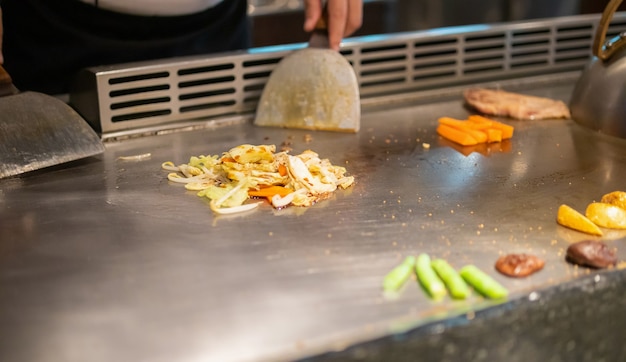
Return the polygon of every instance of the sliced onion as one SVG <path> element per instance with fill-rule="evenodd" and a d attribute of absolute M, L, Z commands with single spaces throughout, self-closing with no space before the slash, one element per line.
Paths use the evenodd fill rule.
<path fill-rule="evenodd" d="M 215 202 L 216 206 L 220 207 L 223 203 L 240 189 L 241 189 L 246 182 L 245 180 L 241 180 L 239 183 L 223 196 Z"/>
<path fill-rule="evenodd" d="M 214 183 L 206 182 L 193 182 L 185 184 L 185 189 L 192 191 L 199 191 L 204 190 L 212 186 L 213 184 Z"/>
<path fill-rule="evenodd" d="M 187 177 L 189 178 L 202 175 L 202 170 L 194 166 L 186 165 L 188 164 L 184 164 L 179 166 L 179 170 Z"/>
<path fill-rule="evenodd" d="M 293 200 L 296 195 L 302 193 L 306 190 L 302 189 L 296 191 L 295 191 L 288 194 L 283 197 L 282 197 L 278 194 L 274 195 L 271 200 L 273 207 L 277 208 L 281 208 L 286 206 L 290 204 Z"/>
<path fill-rule="evenodd" d="M 216 204 L 215 200 L 211 200 L 210 205 L 211 210 L 216 213 L 221 215 L 238 213 L 241 212 L 252 210 L 258 207 L 261 202 L 251 203 L 233 207 L 221 208 Z"/>

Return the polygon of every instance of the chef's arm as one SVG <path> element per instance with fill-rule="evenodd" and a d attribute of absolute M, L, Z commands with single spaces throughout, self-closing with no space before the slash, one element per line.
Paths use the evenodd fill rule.
<path fill-rule="evenodd" d="M 363 0 L 327 0 L 328 20 L 328 28 L 330 47 L 338 51 L 342 39 L 352 34 L 361 27 L 363 14 Z M 312 31 L 321 15 L 323 5 L 322 0 L 305 0 L 305 18 L 304 29 L 308 32 Z"/>

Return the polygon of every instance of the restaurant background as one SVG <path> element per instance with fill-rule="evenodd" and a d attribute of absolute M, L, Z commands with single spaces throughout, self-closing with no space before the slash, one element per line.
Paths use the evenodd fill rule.
<path fill-rule="evenodd" d="M 608 1 L 588 0 L 461 0 L 364 0 L 364 25 L 354 36 L 410 31 L 451 26 L 486 23 L 495 23 L 602 12 Z M 253 46 L 257 47 L 262 46 L 302 42 L 308 40 L 307 35 L 302 31 L 303 11 L 303 0 L 249 0 L 249 12 L 252 17 L 253 27 Z"/>

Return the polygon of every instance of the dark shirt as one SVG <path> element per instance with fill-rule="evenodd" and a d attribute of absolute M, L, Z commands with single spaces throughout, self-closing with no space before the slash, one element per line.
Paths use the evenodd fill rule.
<path fill-rule="evenodd" d="M 1 0 L 4 30 L 3 45 L 4 65 L 18 88 L 53 94 L 63 94 L 68 92 L 74 75 L 81 69 L 92 66 L 115 64 L 244 49 L 249 46 L 249 29 L 246 0 L 227 0 L 203 12 L 191 15 L 173 16 L 141 16 L 125 14 L 99 9 L 91 5 L 75 0 Z"/>

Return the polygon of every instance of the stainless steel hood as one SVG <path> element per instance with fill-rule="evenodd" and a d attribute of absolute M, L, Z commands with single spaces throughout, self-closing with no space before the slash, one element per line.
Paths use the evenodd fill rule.
<path fill-rule="evenodd" d="M 491 25 L 485 24 L 388 35 L 369 36 L 347 40 L 342 51 L 355 68 L 361 91 L 363 106 L 413 94 L 481 82 L 561 73 L 582 70 L 591 60 L 591 45 L 599 17 L 595 15 L 557 18 L 547 21 L 529 21 Z M 70 102 L 106 139 L 162 129 L 204 124 L 208 121 L 249 115 L 254 111 L 264 85 L 272 69 L 282 57 L 303 44 L 295 44 L 283 47 L 258 48 L 243 52 L 192 57 L 91 68 L 81 73 L 70 96 Z M 626 29 L 626 14 L 617 14 L 608 34 L 616 34 Z"/>

